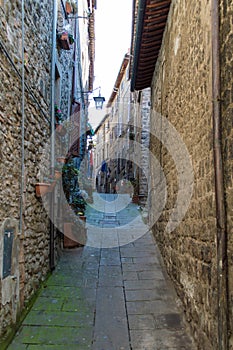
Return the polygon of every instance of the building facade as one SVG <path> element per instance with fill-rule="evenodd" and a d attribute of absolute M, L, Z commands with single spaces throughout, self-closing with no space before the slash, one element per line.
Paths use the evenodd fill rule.
<path fill-rule="evenodd" d="M 178 294 L 183 303 L 186 316 L 199 349 L 233 349 L 232 302 L 232 218 L 232 124 L 231 102 L 232 59 L 230 54 L 232 33 L 229 24 L 232 18 L 232 5 L 227 1 L 160 1 L 134 1 L 135 10 L 133 38 L 132 91 L 139 91 L 150 86 L 152 95 L 150 118 L 150 180 L 150 222 L 168 271 L 174 282 Z M 158 209 L 158 202 L 162 204 Z M 148 44 L 153 42 L 154 47 Z"/>
<path fill-rule="evenodd" d="M 71 9 L 70 13 L 65 1 L 2 1 L 0 3 L 1 16 L 0 51 L 1 62 L 0 79 L 1 83 L 0 106 L 0 134 L 1 152 L 0 172 L 1 180 L 0 209 L 1 215 L 0 230 L 0 336 L 3 341 L 15 325 L 23 310 L 46 277 L 50 270 L 55 267 L 61 246 L 61 236 L 56 234 L 56 228 L 53 224 L 53 213 L 46 211 L 41 194 L 36 195 L 36 184 L 50 180 L 49 188 L 53 190 L 50 198 L 56 211 L 59 205 L 59 186 L 54 179 L 55 157 L 64 150 L 66 158 L 71 154 L 82 160 L 86 145 L 87 108 L 83 89 L 91 90 L 93 85 L 94 39 L 94 15 L 95 1 L 69 2 Z M 60 134 L 57 129 L 58 125 L 64 126 L 65 120 L 70 120 L 74 136 L 69 133 Z M 79 109 L 80 113 L 74 116 L 74 106 L 77 101 L 80 105 Z M 50 179 L 42 178 L 42 174 L 49 175 Z"/>
<path fill-rule="evenodd" d="M 99 125 L 96 130 L 95 170 L 97 177 L 97 189 L 99 192 L 114 193 L 129 193 L 134 196 L 134 201 L 146 206 L 148 199 L 148 189 L 149 175 L 148 171 L 149 157 L 149 138 L 150 134 L 149 127 L 150 99 L 150 89 L 146 89 L 139 93 L 130 91 L 130 56 L 127 52 L 124 57 L 121 65 L 110 97 L 107 104 L 106 109 L 107 113 Z"/>

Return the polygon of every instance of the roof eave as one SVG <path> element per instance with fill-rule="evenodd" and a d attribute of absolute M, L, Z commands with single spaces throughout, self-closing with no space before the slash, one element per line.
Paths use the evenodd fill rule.
<path fill-rule="evenodd" d="M 134 28 L 132 36 L 133 40 L 133 54 L 131 74 L 131 91 L 142 90 L 151 86 L 154 71 L 161 47 L 166 26 L 171 3 L 171 0 L 139 0 L 138 7 L 138 11 L 135 11 L 134 16 Z M 137 18 L 136 29 L 135 28 L 135 18 Z"/>
<path fill-rule="evenodd" d="M 142 35 L 143 23 L 146 5 L 146 0 L 139 0 L 138 11 L 138 16 L 136 30 L 135 43 L 133 55 L 134 58 L 133 59 L 132 74 L 131 79 L 131 91 L 133 91 L 135 90 L 136 78 L 136 74 L 138 67 L 138 63 L 140 50 L 141 44 Z"/>

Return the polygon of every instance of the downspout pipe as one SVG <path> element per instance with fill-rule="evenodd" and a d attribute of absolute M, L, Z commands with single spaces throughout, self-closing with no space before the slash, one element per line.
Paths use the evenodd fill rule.
<path fill-rule="evenodd" d="M 50 161 L 51 167 L 51 175 L 54 175 L 55 158 L 55 112 L 54 108 L 55 102 L 55 74 L 56 52 L 56 37 L 57 15 L 57 0 L 53 0 L 53 19 L 52 38 L 52 42 L 51 65 L 51 91 L 50 104 L 51 126 L 51 157 Z M 50 243 L 49 250 L 50 256 L 50 270 L 54 270 L 55 266 L 54 245 L 54 193 L 52 190 L 50 200 Z"/>
<path fill-rule="evenodd" d="M 22 94 L 21 103 L 21 111 L 22 115 L 21 120 L 21 172 L 20 193 L 20 202 L 19 229 L 19 233 L 23 235 L 23 224 L 24 202 L 24 198 L 25 176 L 25 124 L 25 83 L 24 56 L 24 38 L 25 34 L 24 27 L 24 0 L 22 0 L 21 4 L 22 18 L 21 26 L 22 34 L 22 59 L 21 80 L 21 90 Z"/>
<path fill-rule="evenodd" d="M 220 61 L 220 25 L 219 0 L 212 0 L 212 96 L 213 136 L 214 167 L 215 175 L 216 220 L 217 224 L 217 287 L 218 315 L 218 350 L 224 350 L 228 349 L 228 300 L 227 277 L 227 238 L 226 215 L 224 193 L 224 174 L 222 152 L 221 112 L 221 100 Z"/>
<path fill-rule="evenodd" d="M 75 106 L 74 102 L 75 102 L 76 83 L 76 69 L 77 61 L 76 52 L 77 30 L 77 20 L 75 17 L 74 39 L 75 38 L 74 42 L 74 46 L 73 59 L 74 63 L 72 75 L 72 100 L 71 105 L 70 114 L 73 114 Z"/>

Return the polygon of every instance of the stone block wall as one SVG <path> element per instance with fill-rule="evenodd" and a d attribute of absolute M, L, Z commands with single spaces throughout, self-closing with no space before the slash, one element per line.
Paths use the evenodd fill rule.
<path fill-rule="evenodd" d="M 233 205 L 233 73 L 233 57 L 232 53 L 233 45 L 233 31 L 232 27 L 233 15 L 233 3 L 230 1 L 224 1 L 220 1 L 221 6 L 220 11 L 220 43 L 221 51 L 220 49 L 221 67 L 221 100 L 222 128 L 224 171 L 224 180 L 226 204 L 227 226 L 227 232 L 228 242 L 227 246 L 228 266 L 228 273 L 229 303 L 228 307 L 229 313 L 229 327 L 230 333 L 229 348 L 233 350 L 233 209 L 232 211 Z"/>
<path fill-rule="evenodd" d="M 186 315 L 199 349 L 217 349 L 217 294 L 216 271 L 216 224 L 212 129 L 212 97 L 211 74 L 211 5 L 209 0 L 187 1 L 178 0 L 172 2 L 162 46 L 155 70 L 152 87 L 151 140 L 150 149 L 160 163 L 161 167 L 160 175 L 155 163 L 151 157 L 151 222 L 156 222 L 153 231 L 165 261 L 167 269 L 175 284 L 178 293 L 183 303 Z M 193 169 L 194 180 L 192 197 L 187 211 L 179 225 L 171 232 L 165 229 L 176 203 L 179 191 L 179 177 L 183 170 L 179 168 L 185 146 L 189 154 Z M 174 139 L 174 145 L 169 152 L 162 137 L 169 134 L 169 130 L 164 129 L 165 121 L 169 121 L 170 127 L 174 127 L 181 139 Z M 159 176 L 165 175 L 167 196 L 159 187 L 161 183 Z M 159 220 L 155 217 L 158 213 L 158 202 L 165 200 L 165 205 Z M 174 161 L 174 152 L 178 153 L 178 160 Z M 184 204 L 187 199 L 183 193 L 182 200 Z M 159 198 L 159 193 L 163 193 L 163 198 Z M 177 219 L 173 218 L 175 224 Z"/>
<path fill-rule="evenodd" d="M 23 211 L 22 232 L 19 232 L 20 238 L 19 275 L 20 301 L 20 310 L 24 307 L 25 302 L 29 300 L 49 271 L 49 221 L 40 199 L 35 197 L 35 183 L 39 181 L 40 172 L 39 168 L 44 146 L 50 134 L 50 117 L 49 112 L 50 90 L 51 42 L 52 28 L 52 3 L 45 0 L 39 1 L 25 1 L 25 40 L 24 45 L 25 61 L 25 109 L 24 113 L 25 123 L 25 159 L 24 163 L 25 171 L 23 194 L 23 206 L 20 208 L 20 193 L 22 158 L 21 146 L 22 122 L 22 98 L 21 65 L 22 60 L 21 1 L 10 1 L 0 0 L 1 19 L 0 46 L 0 58 L 1 62 L 0 77 L 0 131 L 0 175 L 1 179 L 0 186 L 0 225 L 7 218 L 13 218 L 20 228 L 20 209 Z M 1 278 L 0 285 L 0 337 L 5 334 L 8 326 L 14 321 L 13 312 L 14 302 L 2 305 L 3 285 Z"/>
<path fill-rule="evenodd" d="M 140 134 L 142 147 L 140 156 L 141 156 L 140 164 L 141 168 L 139 179 L 139 192 L 141 203 L 144 204 L 146 203 L 148 194 L 149 176 L 149 167 L 148 169 L 149 161 L 149 151 L 150 129 L 150 114 L 151 96 L 151 92 L 149 88 L 142 91 L 140 111 L 141 123 L 141 130 Z"/>

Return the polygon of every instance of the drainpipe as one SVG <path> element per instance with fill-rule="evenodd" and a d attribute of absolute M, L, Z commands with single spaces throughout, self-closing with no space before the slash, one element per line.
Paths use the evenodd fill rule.
<path fill-rule="evenodd" d="M 212 94 L 213 102 L 212 100 L 213 112 L 213 141 L 214 163 L 215 178 L 216 208 L 217 232 L 217 289 L 218 311 L 218 350 L 224 350 L 228 349 L 228 312 L 227 279 L 227 239 L 226 216 L 224 194 L 224 174 L 221 143 L 221 102 L 220 98 L 221 94 L 220 81 L 220 23 L 219 0 L 212 0 Z"/>
<path fill-rule="evenodd" d="M 73 49 L 74 49 L 73 55 L 73 59 L 74 65 L 72 75 L 72 93 L 71 91 L 72 99 L 70 113 L 71 114 L 73 114 L 75 107 L 75 103 L 74 105 L 75 100 L 76 84 L 76 66 L 77 62 L 76 53 L 76 49 L 77 31 L 77 20 L 75 17 L 74 39 L 75 37 Z"/>
<path fill-rule="evenodd" d="M 22 93 L 21 106 L 21 111 L 22 115 L 21 120 L 21 173 L 20 194 L 20 209 L 19 228 L 19 233 L 23 235 L 23 222 L 24 202 L 24 198 L 25 176 L 25 164 L 24 166 L 25 160 L 25 111 L 25 85 L 24 72 L 25 74 L 24 67 L 24 0 L 22 0 L 21 4 L 22 18 L 21 26 L 22 34 L 22 62 L 21 75 L 22 73 L 21 80 L 21 89 Z"/>
<path fill-rule="evenodd" d="M 54 171 L 55 141 L 55 117 L 54 113 L 55 97 L 55 72 L 56 50 L 56 37 L 57 15 L 57 0 L 53 0 L 53 22 L 52 39 L 52 43 L 51 66 L 51 93 L 50 102 L 51 124 L 51 162 L 50 160 L 51 166 L 51 175 L 54 175 Z M 54 193 L 52 190 L 51 194 L 50 203 L 50 248 L 49 246 L 50 252 L 50 268 L 52 271 L 55 267 L 54 244 Z"/>

